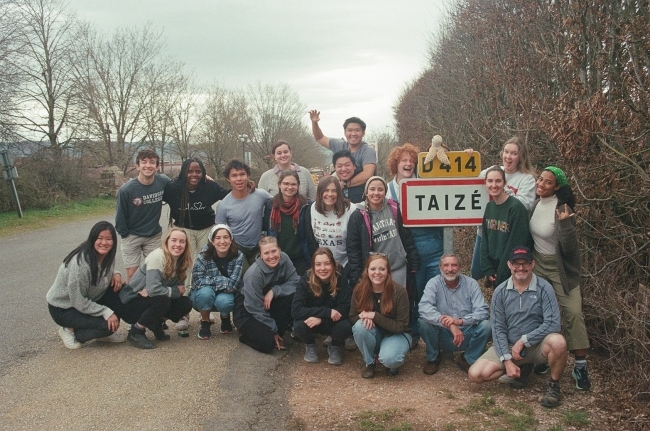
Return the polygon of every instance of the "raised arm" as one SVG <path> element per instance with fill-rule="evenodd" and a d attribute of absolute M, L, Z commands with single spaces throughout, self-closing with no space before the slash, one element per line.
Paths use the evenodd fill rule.
<path fill-rule="evenodd" d="M 314 137 L 316 141 L 324 147 L 329 149 L 329 142 L 330 138 L 324 135 L 320 128 L 318 123 L 320 119 L 320 112 L 316 110 L 310 110 L 309 112 L 312 125 L 312 132 Z"/>

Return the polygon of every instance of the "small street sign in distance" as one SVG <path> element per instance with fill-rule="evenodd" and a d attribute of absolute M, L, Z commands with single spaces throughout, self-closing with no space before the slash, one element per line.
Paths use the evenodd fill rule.
<path fill-rule="evenodd" d="M 481 161 L 479 152 L 474 151 L 471 156 L 464 151 L 450 151 L 446 153 L 451 165 L 443 165 L 436 157 L 432 162 L 425 164 L 424 161 L 428 153 L 426 152 L 419 153 L 418 158 L 418 177 L 423 178 L 445 178 L 449 177 L 456 178 L 466 178 L 477 177 L 480 173 Z"/>
<path fill-rule="evenodd" d="M 404 225 L 408 227 L 421 226 L 468 226 L 481 225 L 486 205 L 490 199 L 484 184 L 484 180 L 479 178 L 440 178 L 434 179 L 417 178 L 403 180 L 400 184 L 400 207 Z"/>

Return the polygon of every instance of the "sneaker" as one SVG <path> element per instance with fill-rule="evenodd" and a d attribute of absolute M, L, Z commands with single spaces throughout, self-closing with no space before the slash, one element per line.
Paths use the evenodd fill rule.
<path fill-rule="evenodd" d="M 587 367 L 580 368 L 574 368 L 571 374 L 576 383 L 575 385 L 578 390 L 590 390 L 591 384 L 588 376 Z"/>
<path fill-rule="evenodd" d="M 353 337 L 347 337 L 344 342 L 344 344 L 345 350 L 352 351 L 356 350 L 357 348 L 357 346 L 355 342 Z"/>
<path fill-rule="evenodd" d="M 388 376 L 396 376 L 399 372 L 399 368 L 395 367 L 396 368 L 386 368 L 386 371 L 385 371 Z"/>
<path fill-rule="evenodd" d="M 161 324 L 160 326 L 152 330 L 153 333 L 156 339 L 160 341 L 167 341 L 171 339 L 171 336 L 164 331 Z"/>
<path fill-rule="evenodd" d="M 210 313 L 210 317 L 209 318 L 210 322 L 214 324 L 217 323 L 217 319 L 215 315 L 212 313 Z"/>
<path fill-rule="evenodd" d="M 74 332 L 67 328 L 60 327 L 58 333 L 64 344 L 66 348 L 71 349 L 78 349 L 82 347 L 82 343 L 78 342 L 75 338 Z"/>
<path fill-rule="evenodd" d="M 315 363 L 319 362 L 319 359 L 317 353 L 316 345 L 314 344 L 305 344 L 305 351 L 304 360 L 309 363 Z"/>
<path fill-rule="evenodd" d="M 331 336 L 327 336 L 323 341 L 323 345 L 326 347 L 328 347 L 330 344 L 331 346 L 332 338 Z M 347 342 L 347 339 L 346 340 Z"/>
<path fill-rule="evenodd" d="M 514 379 L 510 384 L 511 389 L 523 389 L 528 386 L 528 381 L 531 374 L 533 370 L 534 364 L 524 364 L 520 366 L 520 377 Z"/>
<path fill-rule="evenodd" d="M 109 336 L 100 338 L 97 338 L 96 341 L 101 342 L 117 343 L 121 343 L 126 341 L 126 334 L 122 333 L 115 332 Z"/>
<path fill-rule="evenodd" d="M 550 370 L 549 364 L 545 363 L 541 363 L 534 366 L 534 373 L 537 375 L 543 375 L 547 374 Z"/>
<path fill-rule="evenodd" d="M 438 356 L 435 361 L 427 361 L 424 366 L 423 368 L 423 372 L 428 375 L 432 375 L 436 373 L 442 360 L 442 356 L 439 352 Z"/>
<path fill-rule="evenodd" d="M 132 345 L 139 348 L 144 349 L 151 349 L 156 348 L 156 344 L 147 338 L 146 334 L 144 329 L 139 329 L 134 325 L 130 330 L 127 337 L 127 341 Z"/>
<path fill-rule="evenodd" d="M 341 348 L 340 346 L 336 346 L 330 345 L 327 350 L 328 352 L 329 357 L 328 359 L 328 363 L 332 365 L 341 365 L 342 363 L 342 355 Z"/>
<path fill-rule="evenodd" d="M 554 382 L 549 379 L 547 383 L 546 391 L 541 400 L 541 405 L 548 408 L 556 407 L 560 404 L 561 398 L 561 393 L 559 385 L 559 382 Z"/>
<path fill-rule="evenodd" d="M 177 322 L 175 327 L 177 331 L 186 331 L 189 327 L 189 315 L 185 315 L 187 316 L 184 316 Z"/>
<path fill-rule="evenodd" d="M 470 365 L 467 361 L 463 352 L 459 357 L 456 362 L 460 369 L 464 371 L 466 373 L 469 371 Z"/>
<path fill-rule="evenodd" d="M 233 327 L 230 318 L 229 314 L 227 317 L 221 317 L 221 321 L 220 332 L 223 334 L 227 334 L 232 332 L 233 331 Z"/>
<path fill-rule="evenodd" d="M 212 322 L 210 321 L 201 321 L 200 324 L 200 329 L 198 333 L 198 338 L 203 340 L 207 340 L 211 338 L 211 328 Z"/>
<path fill-rule="evenodd" d="M 375 374 L 376 365 L 377 364 L 373 363 L 371 364 L 366 366 L 361 374 L 362 379 L 363 378 L 374 378 Z"/>

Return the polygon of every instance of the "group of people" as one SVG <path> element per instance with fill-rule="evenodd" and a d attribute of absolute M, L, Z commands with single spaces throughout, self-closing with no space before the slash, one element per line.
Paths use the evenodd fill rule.
<path fill-rule="evenodd" d="M 207 176 L 203 163 L 194 157 L 185 161 L 175 181 L 157 173 L 160 157 L 152 150 L 141 151 L 136 158 L 137 177 L 127 182 L 118 192 L 115 227 L 106 221 L 95 224 L 86 241 L 65 257 L 46 299 L 64 345 L 74 350 L 90 340 L 117 342 L 126 341 L 117 330 L 121 320 L 131 325 L 126 340 L 136 347 L 150 349 L 157 346 L 145 333 L 148 328 L 157 341 L 168 340 L 166 320 L 175 322 L 180 335 L 186 335 L 192 308 L 200 313 L 199 339 L 211 339 L 215 312 L 220 315 L 220 333 L 231 333 L 236 326 L 241 342 L 263 353 L 284 349 L 286 333 L 304 342 L 306 362 L 319 362 L 316 334 L 326 335 L 328 363 L 341 365 L 344 348 L 360 349 L 365 365 L 361 377 L 373 378 L 379 362 L 389 375 L 396 375 L 406 356 L 422 340 L 426 346 L 425 374 L 436 374 L 444 352 L 461 352 L 456 363 L 477 384 L 504 376 L 514 388 L 524 387 L 531 372 L 551 375 L 541 404 L 550 408 L 560 403 L 559 379 L 567 361 L 567 350 L 575 354 L 574 378 L 578 389 L 590 389 L 585 355 L 589 345 L 583 317 L 579 285 L 580 265 L 575 223 L 575 200 L 563 171 L 548 166 L 536 179 L 525 143 L 518 137 L 507 140 L 502 151 L 503 166 L 493 166 L 481 173 L 490 197 L 476 243 L 469 277 L 462 274 L 459 255 L 443 252 L 443 230 L 437 227 L 404 227 L 398 203 L 400 181 L 415 176 L 419 149 L 408 143 L 393 149 L 387 162 L 392 181 L 376 176 L 377 152 L 363 141 L 366 124 L 356 116 L 344 121 L 345 140 L 327 138 L 319 128 L 320 112 L 309 112 L 315 140 L 333 152 L 334 173 L 314 184 L 308 170 L 292 162 L 291 144 L 280 140 L 270 149 L 277 165 L 263 174 L 256 187 L 251 181 L 250 166 L 235 159 L 227 163 L 223 173 L 232 190 L 226 190 Z M 171 228 L 163 239 L 159 221 L 163 201 L 169 204 Z M 121 247 L 127 278 L 114 270 L 118 233 L 121 238 Z M 484 278 L 495 289 L 489 309 L 477 280 Z"/>

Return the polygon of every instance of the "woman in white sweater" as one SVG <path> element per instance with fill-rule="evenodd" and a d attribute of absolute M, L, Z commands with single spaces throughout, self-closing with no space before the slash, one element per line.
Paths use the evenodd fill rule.
<path fill-rule="evenodd" d="M 120 319 L 118 308 L 122 308 L 117 293 L 122 287 L 121 274 L 114 271 L 117 240 L 116 231 L 112 224 L 106 221 L 100 221 L 93 226 L 86 240 L 66 256 L 59 269 L 54 283 L 46 294 L 49 312 L 53 319 L 60 327 L 58 332 L 65 346 L 70 349 L 80 348 L 84 343 L 93 339 L 114 342 L 125 341 L 124 337 L 116 333 L 119 327 Z"/>

